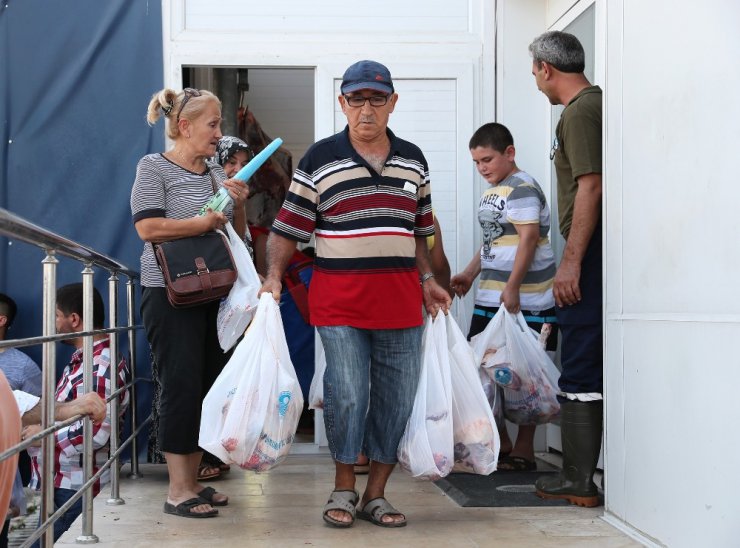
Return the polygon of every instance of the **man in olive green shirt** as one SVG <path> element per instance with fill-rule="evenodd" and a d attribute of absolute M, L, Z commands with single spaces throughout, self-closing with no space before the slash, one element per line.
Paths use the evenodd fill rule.
<path fill-rule="evenodd" d="M 556 130 L 553 155 L 557 176 L 558 204 L 560 230 L 566 243 L 553 285 L 559 327 L 562 335 L 560 392 L 563 471 L 556 477 L 541 477 L 536 484 L 537 494 L 544 498 L 561 498 L 578 505 L 591 507 L 599 504 L 599 492 L 592 479 L 601 447 L 603 412 L 603 362 L 601 212 L 602 180 L 602 94 L 599 86 L 592 86 L 584 75 L 585 59 L 583 47 L 575 36 L 560 31 L 543 33 L 528 46 L 533 59 L 532 71 L 538 87 L 553 105 L 566 105 Z"/>

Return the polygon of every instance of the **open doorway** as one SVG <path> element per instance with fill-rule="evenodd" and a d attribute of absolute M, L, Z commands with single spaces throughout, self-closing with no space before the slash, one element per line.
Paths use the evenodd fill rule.
<path fill-rule="evenodd" d="M 222 133 L 242 138 L 258 153 L 269 140 L 279 137 L 284 141 L 281 148 L 256 176 L 263 179 L 256 188 L 252 188 L 247 210 L 250 224 L 269 228 L 284 198 L 294 167 L 314 140 L 314 68 L 303 68 L 183 66 L 183 86 L 210 90 L 220 98 L 223 112 Z M 279 156 L 279 162 L 273 164 L 271 170 L 269 165 Z"/>
<path fill-rule="evenodd" d="M 197 87 L 213 91 L 224 102 L 224 108 L 222 128 L 225 135 L 236 131 L 236 111 L 230 114 L 227 110 L 227 104 L 249 107 L 255 114 L 266 132 L 274 137 L 281 137 L 286 148 L 291 152 L 296 163 L 314 141 L 314 94 L 315 70 L 311 68 L 228 67 L 184 66 L 182 71 L 183 77 L 183 87 Z"/>
<path fill-rule="evenodd" d="M 222 134 L 238 137 L 247 142 L 256 154 L 271 140 L 279 137 L 284 141 L 278 153 L 282 155 L 278 166 L 265 164 L 250 181 L 262 176 L 270 179 L 266 184 L 250 185 L 250 198 L 247 203 L 247 213 L 255 249 L 255 263 L 259 272 L 264 262 L 264 247 L 259 245 L 258 240 L 266 235 L 283 200 L 294 168 L 315 140 L 315 68 L 182 66 L 183 86 L 210 90 L 218 96 L 222 103 Z M 301 287 L 290 286 L 284 281 L 284 294 L 281 300 L 281 312 L 292 361 L 306 401 L 314 371 L 314 330 L 308 323 L 307 310 L 301 310 L 304 304 L 296 293 Z M 295 442 L 303 444 L 314 444 L 316 431 L 314 412 L 306 407 L 300 421 Z M 289 274 L 295 270 L 297 284 L 310 282 L 310 250 L 299 243 L 299 249 L 305 253 L 305 257 L 296 256 L 297 265 L 289 264 Z"/>

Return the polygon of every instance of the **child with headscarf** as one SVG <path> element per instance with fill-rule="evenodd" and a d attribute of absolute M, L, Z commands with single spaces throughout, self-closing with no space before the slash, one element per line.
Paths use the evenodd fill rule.
<path fill-rule="evenodd" d="M 246 142 L 234 136 L 223 136 L 218 143 L 214 160 L 222 166 L 228 178 L 231 178 L 255 156 Z"/>

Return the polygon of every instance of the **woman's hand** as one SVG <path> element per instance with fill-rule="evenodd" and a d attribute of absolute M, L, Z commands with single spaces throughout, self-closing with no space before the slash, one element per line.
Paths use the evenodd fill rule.
<path fill-rule="evenodd" d="M 234 209 L 243 208 L 249 196 L 249 189 L 244 181 L 231 178 L 233 179 L 227 179 L 223 182 L 223 186 L 227 189 L 234 203 Z"/>
<path fill-rule="evenodd" d="M 201 233 L 202 233 L 214 230 L 222 229 L 228 221 L 227 217 L 221 212 L 216 212 L 210 209 L 208 209 L 206 214 L 202 216 L 196 216 L 195 219 L 203 219 L 204 227 Z"/>

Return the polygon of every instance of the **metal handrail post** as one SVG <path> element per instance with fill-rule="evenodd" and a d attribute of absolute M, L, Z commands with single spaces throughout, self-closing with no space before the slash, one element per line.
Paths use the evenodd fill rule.
<path fill-rule="evenodd" d="M 56 347 L 54 342 L 44 342 L 42 349 L 42 367 L 43 371 L 42 386 L 42 394 L 44 401 L 41 409 L 42 413 L 41 420 L 42 429 L 46 429 L 54 423 L 56 380 Z M 56 333 L 56 268 L 59 261 L 55 258 L 55 250 L 47 249 L 46 256 L 42 262 L 43 267 L 43 335 L 48 336 Z M 41 506 L 40 511 L 42 522 L 48 519 L 54 513 L 54 474 L 55 452 L 55 436 L 49 436 L 42 439 L 42 464 L 41 468 L 42 486 Z M 41 548 L 50 548 L 54 545 L 53 528 L 48 528 L 40 539 Z"/>
<path fill-rule="evenodd" d="M 93 294 L 94 288 L 94 271 L 91 263 L 86 263 L 82 272 L 83 294 L 83 331 L 89 331 L 93 330 L 94 316 Z M 82 534 L 76 538 L 76 542 L 82 544 L 92 544 L 98 542 L 98 537 L 93 534 L 93 489 L 91 488 L 85 491 L 82 497 Z M 88 481 L 93 474 L 93 438 L 94 434 L 92 420 L 86 416 L 83 420 L 83 483 Z M 93 390 L 93 355 L 94 335 L 83 336 L 83 392 L 87 393 Z"/>
<path fill-rule="evenodd" d="M 111 420 L 110 443 L 110 455 L 116 454 L 119 444 L 120 436 L 119 397 L 115 396 L 110 402 L 109 412 Z M 109 335 L 110 345 L 111 366 L 109 370 L 111 391 L 115 393 L 119 387 L 119 377 L 117 368 L 119 359 L 119 336 L 117 332 Z M 119 279 L 115 271 L 109 278 L 109 328 L 118 328 L 118 283 Z M 117 458 L 115 463 L 110 466 L 111 489 L 110 498 L 106 501 L 106 505 L 121 505 L 126 503 L 120 496 L 120 472 L 119 459 Z M 129 332 L 130 337 L 134 332 Z"/>
<path fill-rule="evenodd" d="M 127 283 L 127 325 L 134 325 L 135 316 L 134 312 L 135 302 L 135 287 L 133 278 L 129 277 Z M 136 479 L 143 477 L 139 470 L 138 451 L 138 442 L 135 435 L 131 445 L 131 471 L 128 477 Z M 131 378 L 136 380 L 136 334 L 131 332 L 128 339 L 129 343 L 129 354 Z M 135 432 L 138 424 L 137 417 L 137 408 L 136 385 L 137 384 L 133 383 L 130 392 L 130 408 L 132 428 L 132 432 Z"/>

